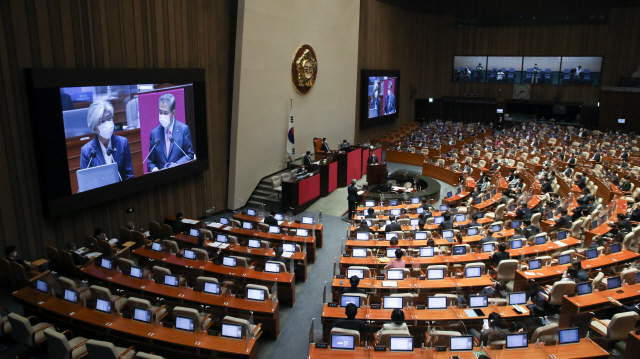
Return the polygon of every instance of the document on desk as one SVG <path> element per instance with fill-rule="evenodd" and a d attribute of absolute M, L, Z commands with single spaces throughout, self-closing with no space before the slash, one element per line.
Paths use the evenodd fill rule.
<path fill-rule="evenodd" d="M 86 254 L 86 257 L 89 258 L 93 258 L 101 255 L 103 253 L 99 252 L 93 252 Z"/>
<path fill-rule="evenodd" d="M 118 239 L 114 238 L 113 237 L 110 241 L 109 239 L 109 243 L 112 245 L 118 242 Z"/>
<path fill-rule="evenodd" d="M 536 276 L 536 273 L 532 272 L 529 272 L 525 271 L 524 274 L 528 276 Z"/>
<path fill-rule="evenodd" d="M 209 223 L 208 226 L 209 227 L 215 228 L 219 228 L 223 226 L 223 224 L 219 223 L 211 222 L 213 223 Z"/>
<path fill-rule="evenodd" d="M 361 195 L 366 191 L 362 190 L 357 192 L 358 195 Z"/>
<path fill-rule="evenodd" d="M 148 231 L 144 232 L 143 234 L 148 237 L 149 235 L 150 237 L 150 232 Z"/>
<path fill-rule="evenodd" d="M 393 281 L 382 281 L 382 286 L 385 287 L 398 287 L 398 286 L 397 282 Z"/>
<path fill-rule="evenodd" d="M 182 219 L 181 222 L 187 224 L 193 224 L 191 225 L 196 224 L 200 222 L 198 220 L 186 219 Z"/>
<path fill-rule="evenodd" d="M 472 309 L 467 309 L 463 311 L 466 313 L 467 317 L 478 317 L 477 313 Z"/>
<path fill-rule="evenodd" d="M 295 254 L 292 252 L 283 252 L 281 256 L 285 258 L 290 258 Z"/>
<path fill-rule="evenodd" d="M 567 246 L 567 244 L 563 242 L 559 241 L 554 241 L 554 243 L 560 247 Z"/>

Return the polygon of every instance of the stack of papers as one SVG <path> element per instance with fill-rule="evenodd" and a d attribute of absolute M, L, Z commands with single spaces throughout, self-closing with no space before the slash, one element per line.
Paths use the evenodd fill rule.
<path fill-rule="evenodd" d="M 463 311 L 466 313 L 467 317 L 476 317 L 478 316 L 476 312 L 472 309 L 467 309 Z"/>
<path fill-rule="evenodd" d="M 93 258 L 101 255 L 103 253 L 99 252 L 93 252 L 86 254 L 86 257 L 89 258 Z"/>
<path fill-rule="evenodd" d="M 223 226 L 224 225 L 220 223 L 212 222 L 213 223 L 209 223 L 208 226 L 209 227 L 215 228 L 219 228 Z"/>
<path fill-rule="evenodd" d="M 554 241 L 554 243 L 560 247 L 567 246 L 567 244 L 562 242 L 563 241 Z"/>
<path fill-rule="evenodd" d="M 393 281 L 383 281 L 382 284 L 383 287 L 396 287 L 398 286 L 397 282 Z"/>
<path fill-rule="evenodd" d="M 281 256 L 285 258 L 289 258 L 293 256 L 294 253 L 292 252 L 283 252 Z"/>
<path fill-rule="evenodd" d="M 362 195 L 365 191 L 362 190 L 360 191 L 357 192 L 358 195 Z"/>
<path fill-rule="evenodd" d="M 525 271 L 524 274 L 528 276 L 536 276 L 536 273 L 532 272 L 529 272 Z"/>
<path fill-rule="evenodd" d="M 229 247 L 231 245 L 227 243 L 215 242 L 210 242 L 206 244 L 209 246 L 213 246 L 212 247 L 224 249 Z"/>
<path fill-rule="evenodd" d="M 200 222 L 198 220 L 186 219 L 182 219 L 181 222 L 187 224 L 196 224 Z"/>
<path fill-rule="evenodd" d="M 148 237 L 149 235 L 150 237 L 150 232 L 148 231 L 144 232 L 143 234 Z"/>
<path fill-rule="evenodd" d="M 109 243 L 112 245 L 118 242 L 118 239 L 114 238 L 113 237 L 110 241 L 109 239 Z"/>

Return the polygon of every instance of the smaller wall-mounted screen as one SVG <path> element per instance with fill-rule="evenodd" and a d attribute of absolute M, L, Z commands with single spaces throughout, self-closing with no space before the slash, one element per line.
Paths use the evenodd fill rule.
<path fill-rule="evenodd" d="M 486 76 L 487 56 L 454 56 L 453 77 L 453 81 L 460 82 L 486 82 Z"/>
<path fill-rule="evenodd" d="M 560 71 L 561 57 L 524 57 L 522 67 L 524 71 L 523 83 L 544 84 L 557 84 L 560 76 Z"/>
<path fill-rule="evenodd" d="M 522 56 L 488 56 L 487 69 L 489 72 L 488 82 L 499 82 L 520 83 L 522 80 Z"/>
<path fill-rule="evenodd" d="M 400 84 L 400 72 L 393 70 L 362 70 L 361 81 L 361 126 L 367 126 L 393 120 L 398 117 L 400 96 L 399 92 Z"/>
<path fill-rule="evenodd" d="M 602 57 L 562 57 L 562 76 L 560 84 L 573 84 L 596 85 L 600 85 L 601 70 L 602 62 Z"/>

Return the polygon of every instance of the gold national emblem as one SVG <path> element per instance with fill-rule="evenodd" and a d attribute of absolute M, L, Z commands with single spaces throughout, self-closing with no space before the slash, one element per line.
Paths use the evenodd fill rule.
<path fill-rule="evenodd" d="M 299 94 L 307 94 L 313 87 L 316 81 L 317 71 L 317 58 L 315 52 L 311 46 L 305 44 L 299 47 L 293 59 L 292 66 L 292 80 L 294 87 Z"/>

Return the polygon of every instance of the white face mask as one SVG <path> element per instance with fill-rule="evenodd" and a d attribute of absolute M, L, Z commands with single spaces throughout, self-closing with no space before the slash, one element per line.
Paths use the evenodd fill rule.
<path fill-rule="evenodd" d="M 165 129 L 168 128 L 171 122 L 171 118 L 170 115 L 159 115 L 159 121 L 160 123 Z"/>
<path fill-rule="evenodd" d="M 106 139 L 110 139 L 113 133 L 114 129 L 114 125 L 113 121 L 107 121 L 98 126 L 98 133 L 102 138 Z"/>

